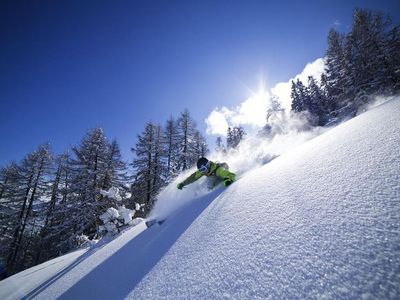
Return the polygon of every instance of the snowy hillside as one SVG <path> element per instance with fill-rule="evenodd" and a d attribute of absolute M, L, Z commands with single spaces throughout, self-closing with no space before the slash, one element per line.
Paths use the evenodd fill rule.
<path fill-rule="evenodd" d="M 161 298 L 182 299 L 232 298 L 236 299 L 329 298 L 400 298 L 400 97 L 361 115 L 280 156 L 262 167 L 248 173 L 227 189 L 219 188 L 188 203 L 160 226 L 156 225 L 146 230 L 142 223 L 124 233 L 109 243 L 51 261 L 24 271 L 0 282 L 0 298 L 69 299 L 157 299 Z"/>
<path fill-rule="evenodd" d="M 371 297 L 383 299 L 400 297 L 400 130 L 400 98 L 360 116 L 324 134 L 244 177 L 213 202 L 192 225 L 163 258 L 130 294 L 130 298 L 234 298 L 240 299 L 269 298 L 273 299 L 290 298 L 352 298 Z"/>

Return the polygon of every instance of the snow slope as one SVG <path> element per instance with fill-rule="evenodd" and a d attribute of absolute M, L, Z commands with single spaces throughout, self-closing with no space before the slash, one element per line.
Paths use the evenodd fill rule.
<path fill-rule="evenodd" d="M 215 200 L 189 228 L 162 259 L 128 296 L 133 299 L 150 299 L 161 298 L 182 299 L 233 298 L 240 299 L 269 298 L 273 299 L 290 298 L 358 298 L 362 297 L 387 298 L 400 297 L 400 108 L 400 98 L 355 118 L 299 147 L 246 176 Z"/>
<path fill-rule="evenodd" d="M 147 230 L 141 225 L 132 228 L 109 243 L 98 246 L 70 259 L 70 265 L 55 270 L 51 270 L 52 260 L 36 267 L 38 272 L 29 269 L 0 282 L 0 299 L 8 298 L 67 299 L 119 299 L 123 298 L 142 299 L 167 298 L 171 299 L 226 298 L 242 299 L 313 298 L 400 298 L 400 118 L 400 98 L 396 98 L 337 127 L 279 157 L 262 167 L 248 173 L 226 190 L 220 188 L 187 203 L 161 226 L 154 226 Z M 19 294 L 13 293 L 17 286 Z"/>
<path fill-rule="evenodd" d="M 55 275 L 61 275 L 72 266 L 80 261 L 80 258 L 83 258 L 88 249 L 81 249 L 56 258 L 18 273 L 9 278 L 0 282 L 0 299 L 20 299 L 26 295 L 37 286 L 40 286 L 46 282 L 50 282 L 56 278 Z"/>

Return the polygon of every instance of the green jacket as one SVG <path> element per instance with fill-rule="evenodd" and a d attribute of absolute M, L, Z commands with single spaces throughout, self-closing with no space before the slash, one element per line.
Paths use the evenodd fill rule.
<path fill-rule="evenodd" d="M 201 173 L 200 171 L 197 171 L 192 174 L 182 182 L 183 186 L 185 186 L 194 182 L 201 178 L 203 176 L 208 176 L 206 177 L 212 176 L 216 176 L 220 178 L 225 182 L 229 180 L 231 182 L 235 181 L 235 174 L 226 169 L 222 166 L 218 164 L 211 161 L 210 160 L 211 165 L 210 170 L 210 172 L 206 174 Z"/>

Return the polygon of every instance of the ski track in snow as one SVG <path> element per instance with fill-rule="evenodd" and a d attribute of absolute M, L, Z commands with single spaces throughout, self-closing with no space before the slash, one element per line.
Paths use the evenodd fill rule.
<path fill-rule="evenodd" d="M 265 166 L 248 174 L 211 204 L 128 297 L 132 299 L 190 299 L 210 298 L 217 299 L 348 298 L 365 298 L 392 299 L 400 297 L 400 131 L 400 100 L 393 101 L 355 118 L 301 146 L 294 151 L 283 155 Z"/>
<path fill-rule="evenodd" d="M 333 299 L 349 298 L 400 299 L 400 127 L 400 98 L 396 98 L 331 130 L 255 170 L 248 172 L 226 190 L 222 187 L 187 202 L 160 226 L 155 225 L 146 230 L 144 223 L 131 228 L 108 243 L 103 243 L 81 253 L 75 252 L 21 272 L 0 282 L 0 299 L 32 299 L 217 299 Z"/>

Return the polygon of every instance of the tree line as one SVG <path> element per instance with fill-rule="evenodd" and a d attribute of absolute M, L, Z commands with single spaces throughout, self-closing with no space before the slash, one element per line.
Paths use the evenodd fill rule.
<path fill-rule="evenodd" d="M 100 216 L 108 209 L 123 205 L 136 211 L 136 216 L 146 216 L 153 206 L 159 192 L 181 172 L 192 167 L 199 157 L 207 155 L 209 150 L 205 139 L 199 131 L 188 110 L 184 110 L 178 118 L 170 117 L 163 126 L 152 121 L 145 124 L 144 129 L 137 137 L 137 142 L 132 148 L 133 159 L 129 164 L 123 160 L 116 140 L 109 142 L 101 128 L 95 128 L 86 133 L 79 145 L 61 154 L 52 154 L 49 145 L 41 145 L 18 163 L 13 162 L 0 169 L 0 264 L 6 267 L 9 275 L 75 249 L 90 239 L 98 238 L 103 234 L 98 230 L 102 223 Z M 350 33 L 342 34 L 333 29 L 329 32 L 324 71 L 320 79 L 309 77 L 307 83 L 292 80 L 292 112 L 308 112 L 312 124 L 323 126 L 335 120 L 354 115 L 361 108 L 368 103 L 374 95 L 392 95 L 400 92 L 400 36 L 399 25 L 393 26 L 388 17 L 382 14 L 356 8 Z M 225 152 L 236 148 L 246 135 L 242 127 L 229 127 L 225 145 L 221 138 L 217 139 L 217 151 Z M 283 110 L 276 98 L 267 113 L 267 122 L 272 115 Z M 117 200 L 101 192 L 117 187 L 122 200 Z M 267 123 L 265 132 L 271 129 Z"/>
<path fill-rule="evenodd" d="M 206 141 L 202 134 L 197 130 L 195 121 L 191 117 L 189 111 L 185 109 L 177 120 L 172 117 L 168 119 L 164 128 L 160 125 L 150 122 L 146 124 L 144 131 L 138 135 L 136 146 L 132 150 L 135 155 L 132 165 L 134 172 L 134 182 L 132 186 L 132 192 L 134 201 L 144 206 L 144 214 L 150 211 L 161 188 L 165 186 L 181 172 L 193 167 L 199 158 L 206 155 L 209 151 Z"/>
<path fill-rule="evenodd" d="M 99 230 L 102 224 L 100 216 L 109 209 L 123 205 L 136 211 L 136 216 L 144 216 L 151 210 L 158 192 L 180 172 L 193 166 L 199 157 L 207 154 L 208 150 L 205 139 L 196 128 L 196 124 L 186 109 L 176 121 L 172 116 L 163 126 L 148 122 L 143 132 L 139 135 L 135 146 L 132 150 L 134 157 L 129 164 L 123 160 L 118 142 L 114 140 L 109 142 L 101 128 L 96 128 L 87 132 L 79 144 L 63 154 L 53 154 L 48 144 L 39 146 L 36 150 L 26 155 L 19 163 L 13 162 L 0 169 L 0 266 L 4 267 L 9 275 L 63 254 L 79 247 L 90 239 L 97 239 L 104 234 Z M 117 187 L 122 200 L 117 200 L 103 192 Z"/>
<path fill-rule="evenodd" d="M 216 149 L 215 147 L 216 152 L 226 153 L 231 150 L 237 148 L 241 142 L 245 139 L 246 133 L 243 128 L 243 127 L 239 126 L 235 126 L 231 127 L 229 126 L 227 130 L 225 144 L 221 136 L 218 136 L 216 140 Z"/>
<path fill-rule="evenodd" d="M 400 91 L 400 26 L 392 24 L 390 17 L 378 12 L 373 12 L 362 9 L 354 9 L 351 30 L 345 35 L 332 28 L 328 35 L 328 45 L 325 57 L 325 69 L 319 81 L 310 75 L 306 84 L 300 80 L 292 81 L 291 92 L 292 104 L 291 109 L 295 112 L 308 111 L 313 125 L 325 125 L 332 121 L 354 115 L 367 104 L 377 95 L 394 95 Z"/>

